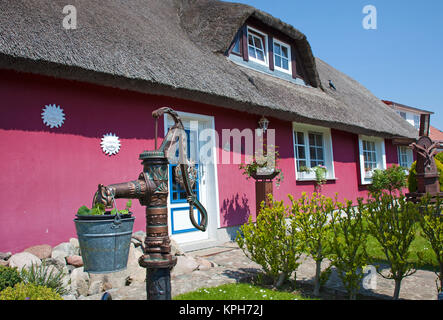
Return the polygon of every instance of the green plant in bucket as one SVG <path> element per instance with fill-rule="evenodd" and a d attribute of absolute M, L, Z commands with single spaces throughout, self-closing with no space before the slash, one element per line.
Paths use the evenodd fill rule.
<path fill-rule="evenodd" d="M 79 216 L 84 216 L 105 215 L 106 211 L 105 207 L 103 204 L 100 203 L 96 204 L 90 209 L 86 206 L 84 205 L 79 208 L 77 212 L 78 217 Z M 122 215 L 127 214 L 129 214 L 129 211 L 132 205 L 132 199 L 127 201 L 125 209 L 121 210 L 118 211 L 118 213 Z M 117 209 L 113 208 L 110 213 L 111 215 L 115 215 L 117 213 Z"/>

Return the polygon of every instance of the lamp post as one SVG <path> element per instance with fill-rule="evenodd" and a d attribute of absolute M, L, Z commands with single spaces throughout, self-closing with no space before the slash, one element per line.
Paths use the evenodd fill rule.
<path fill-rule="evenodd" d="M 198 200 L 192 189 L 192 184 L 188 175 L 189 169 L 186 157 L 186 140 L 182 136 L 186 134 L 182 123 L 176 112 L 169 108 L 161 108 L 153 111 L 153 116 L 156 120 L 165 113 L 171 115 L 175 123 L 168 132 L 160 148 L 152 151 L 144 151 L 138 158 L 142 160 L 143 170 L 137 180 L 133 181 L 106 186 L 100 185 L 94 197 L 93 203 L 103 203 L 106 208 L 112 208 L 113 198 L 138 199 L 141 205 L 146 207 L 146 237 L 144 245 L 144 253 L 139 260 L 139 264 L 146 269 L 146 288 L 148 300 L 171 300 L 171 293 L 170 272 L 177 262 L 176 257 L 172 255 L 169 236 L 167 200 L 168 194 L 168 155 L 172 146 L 179 140 L 179 166 L 187 196 L 187 200 L 190 206 L 189 216 L 194 227 L 205 232 L 207 225 L 207 214 L 205 209 Z M 202 217 L 200 224 L 196 222 L 193 213 L 194 206 L 198 209 Z"/>

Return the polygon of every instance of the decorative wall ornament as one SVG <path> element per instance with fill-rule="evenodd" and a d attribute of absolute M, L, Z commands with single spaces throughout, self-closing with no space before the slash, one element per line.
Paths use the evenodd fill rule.
<path fill-rule="evenodd" d="M 119 137 L 112 133 L 107 133 L 109 134 L 105 134 L 101 140 L 102 140 L 101 145 L 103 152 L 109 155 L 113 155 L 118 153 L 120 149 L 121 144 L 119 138 Z"/>
<path fill-rule="evenodd" d="M 43 107 L 42 117 L 44 124 L 49 127 L 52 128 L 56 127 L 57 128 L 61 127 L 65 119 L 65 115 L 62 109 L 54 104 L 53 105 L 49 104 L 51 105 L 45 105 L 44 109 Z"/>

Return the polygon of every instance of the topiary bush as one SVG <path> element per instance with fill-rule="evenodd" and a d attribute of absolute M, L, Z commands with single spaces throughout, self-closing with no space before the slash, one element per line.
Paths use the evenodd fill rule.
<path fill-rule="evenodd" d="M 408 186 L 409 192 L 415 192 L 417 191 L 416 170 L 416 160 L 411 166 L 409 173 L 408 180 Z M 440 192 L 443 192 L 443 152 L 438 153 L 434 158 L 439 175 Z"/>
<path fill-rule="evenodd" d="M 379 193 L 386 190 L 391 194 L 398 192 L 401 192 L 402 188 L 406 186 L 406 174 L 403 168 L 394 164 L 393 166 L 385 170 L 376 169 L 372 177 L 372 183 L 369 187 L 370 193 Z"/>
<path fill-rule="evenodd" d="M 8 287 L 12 287 L 16 284 L 22 281 L 22 280 L 18 271 L 16 268 L 12 268 L 0 265 L 0 292 Z"/>
<path fill-rule="evenodd" d="M 17 283 L 14 287 L 9 287 L 0 292 L 0 300 L 63 300 L 61 296 L 52 289 L 43 286 L 39 286 L 34 284 Z"/>
<path fill-rule="evenodd" d="M 271 195 L 267 195 L 271 204 L 268 208 L 262 200 L 260 211 L 254 224 L 250 215 L 248 222 L 240 227 L 240 232 L 237 234 L 236 241 L 245 254 L 253 261 L 262 266 L 265 275 L 271 279 L 275 287 L 281 286 L 299 266 L 302 253 L 302 240 L 293 221 L 288 223 L 287 220 L 291 214 L 291 209 L 284 205 L 283 201 L 274 201 Z"/>

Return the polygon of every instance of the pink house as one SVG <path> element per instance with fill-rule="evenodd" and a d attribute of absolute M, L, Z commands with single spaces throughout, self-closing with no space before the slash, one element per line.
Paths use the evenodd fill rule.
<path fill-rule="evenodd" d="M 372 170 L 398 163 L 396 140 L 416 139 L 417 131 L 359 83 L 314 56 L 305 35 L 293 27 L 250 6 L 209 0 L 187 1 L 162 0 L 125 2 L 109 0 L 105 6 L 86 0 L 71 1 L 77 12 L 76 29 L 64 28 L 63 1 L 40 1 L 16 0 L 3 7 L 0 13 L 0 146 L 2 153 L 0 160 L 0 251 L 19 251 L 29 246 L 44 243 L 54 245 L 76 236 L 73 220 L 78 207 L 90 204 L 98 183 L 112 184 L 136 179 L 142 168 L 138 159 L 140 153 L 154 148 L 154 121 L 150 113 L 159 107 L 168 106 L 179 112 L 188 131 L 190 147 L 188 155 L 197 161 L 199 173 L 198 193 L 209 214 L 208 230 L 204 233 L 193 229 L 187 217 L 187 204 L 174 180 L 170 180 L 169 220 L 171 236 L 187 250 L 211 246 L 234 238 L 239 225 L 256 214 L 254 181 L 245 179 L 236 163 L 221 163 L 220 159 L 245 153 L 245 145 L 238 151 L 222 141 L 223 131 L 256 129 L 262 115 L 269 120 L 269 129 L 275 130 L 275 143 L 279 148 L 284 179 L 279 188 L 273 187 L 276 199 L 287 199 L 287 193 L 297 197 L 304 191 L 311 193 L 314 189 L 314 177 L 300 169 L 323 165 L 327 167 L 327 181 L 322 192 L 330 196 L 338 192 L 340 199 L 355 199 L 366 194 Z M 135 231 L 145 229 L 145 209 L 134 200 Z M 103 152 L 101 138 L 110 133 L 119 138 L 120 148 Z M 205 146 L 214 162 L 198 163 Z M 166 117 L 159 122 L 159 132 L 164 133 L 170 123 Z M 220 139 L 209 139 L 207 132 Z"/>

